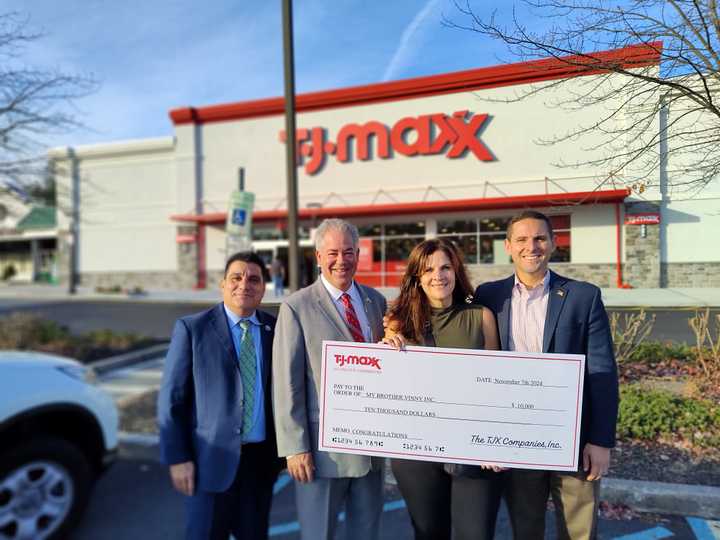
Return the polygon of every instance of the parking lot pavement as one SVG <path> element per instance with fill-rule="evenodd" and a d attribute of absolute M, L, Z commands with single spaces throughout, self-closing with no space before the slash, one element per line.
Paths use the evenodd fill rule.
<path fill-rule="evenodd" d="M 101 498 L 94 501 L 77 539 L 82 540 L 97 538 L 99 533 L 108 540 L 133 539 L 139 537 L 130 523 L 154 523 L 153 527 L 140 536 L 148 539 L 181 537 L 183 517 L 182 498 L 170 489 L 165 469 L 156 462 L 156 436 L 145 437 L 134 443 L 145 448 L 141 455 L 129 453 L 97 488 Z M 690 516 L 670 516 L 650 514 L 638 514 L 627 520 L 601 519 L 599 523 L 599 538 L 603 540 L 647 540 L 664 538 L 686 540 L 720 540 L 720 521 L 702 519 Z M 159 386 L 162 374 L 163 358 L 155 358 L 133 366 L 101 374 L 99 384 L 111 393 L 118 403 Z M 286 540 L 299 540 L 299 526 L 295 515 L 292 483 L 286 475 L 278 480 L 271 518 L 270 537 Z M 410 521 L 403 501 L 396 489 L 389 486 L 385 496 L 381 540 L 409 540 L 413 537 Z M 506 510 L 502 508 L 495 536 L 497 540 L 510 540 L 512 536 Z M 134 494 L 139 485 L 144 494 L 151 494 L 152 505 L 140 504 Z M 555 539 L 553 516 L 548 514 L 546 539 Z M 123 510 L 121 515 L 132 520 L 111 518 L 119 507 Z M 338 539 L 344 538 L 344 523 L 341 518 Z M 116 501 L 108 506 L 106 499 Z M 133 475 L 138 477 L 132 482 Z"/>
<path fill-rule="evenodd" d="M 693 540 L 720 540 L 720 525 L 717 521 L 681 516 L 663 516 L 642 514 L 629 520 L 618 520 L 600 519 L 600 539 L 647 540 L 655 538 L 671 538 Z M 100 378 L 100 385 L 110 392 L 119 402 L 159 386 L 162 373 L 163 358 L 156 358 L 137 365 L 103 374 Z M 273 507 L 271 537 L 292 540 L 299 539 L 299 526 L 295 518 L 292 484 L 286 476 L 281 478 L 276 489 L 276 500 Z M 386 494 L 382 539 L 400 540 L 412 538 L 411 525 L 401 497 L 397 492 L 391 490 Z M 157 436 L 134 437 L 125 433 L 121 440 L 132 441 L 137 445 L 145 446 L 145 458 L 154 462 L 156 456 Z M 160 474 L 162 485 L 153 487 L 150 491 L 169 492 L 164 496 L 167 501 L 174 501 L 176 528 L 182 523 L 182 510 L 178 497 L 169 488 L 164 474 Z M 506 514 L 503 509 L 499 519 L 496 536 L 497 540 L 508 540 L 512 537 Z M 547 539 L 555 539 L 553 517 L 548 515 Z M 146 538 L 166 538 L 164 529 L 158 536 L 149 536 Z M 144 465 L 146 470 L 158 467 L 157 462 L 152 465 Z M 133 535 L 121 535 L 113 538 L 133 538 Z M 176 533 L 181 536 L 181 529 Z M 340 530 L 344 527 L 341 521 Z"/>
<path fill-rule="evenodd" d="M 183 537 L 184 508 L 183 498 L 171 488 L 166 469 L 153 457 L 157 449 L 145 448 L 145 457 L 123 450 L 119 461 L 98 483 L 92 495 L 89 508 L 77 531 L 71 536 L 72 540 L 137 540 L 160 540 Z M 692 540 L 720 540 L 720 522 L 691 517 L 642 514 L 630 515 L 631 519 L 621 520 L 600 519 L 598 537 L 602 540 L 642 540 L 661 539 Z M 300 535 L 295 510 L 293 484 L 285 474 L 277 481 L 271 516 L 270 538 L 280 540 L 300 540 Z M 384 510 L 380 540 L 409 540 L 413 538 L 410 520 L 403 501 L 395 488 L 389 487 L 385 493 Z M 511 540 L 511 533 L 506 512 L 503 508 L 499 517 L 496 540 Z M 552 516 L 548 514 L 546 539 L 552 540 L 556 538 Z M 340 522 L 337 540 L 344 539 L 344 522 Z"/>
<path fill-rule="evenodd" d="M 106 373 L 99 376 L 98 385 L 112 395 L 116 403 L 121 403 L 123 400 L 134 397 L 150 390 L 159 388 L 162 376 L 162 372 L 165 359 L 161 357 L 145 361 L 139 364 Z"/>

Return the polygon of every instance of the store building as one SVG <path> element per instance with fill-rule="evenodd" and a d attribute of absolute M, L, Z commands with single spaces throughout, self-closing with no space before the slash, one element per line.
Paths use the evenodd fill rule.
<path fill-rule="evenodd" d="M 568 141 L 547 147 L 535 143 L 580 122 L 592 122 L 601 112 L 599 107 L 585 107 L 573 114 L 548 106 L 542 94 L 513 102 L 518 90 L 560 78 L 587 81 L 599 75 L 546 60 L 301 95 L 297 97 L 299 166 L 300 232 L 305 283 L 314 275 L 312 231 L 324 217 L 341 217 L 356 223 L 362 235 L 358 280 L 376 286 L 397 286 L 411 247 L 424 238 L 444 235 L 462 246 L 475 283 L 509 274 L 512 268 L 502 246 L 508 217 L 529 207 L 551 214 L 556 230 L 558 247 L 552 267 L 562 274 L 595 282 L 602 287 L 720 287 L 720 249 L 708 249 L 720 230 L 720 182 L 716 181 L 694 198 L 672 197 L 666 188 L 631 193 L 632 177 L 608 184 L 606 171 L 588 165 L 573 169 L 556 168 L 557 161 L 589 160 L 585 150 L 593 141 Z M 225 256 L 225 226 L 229 194 L 237 187 L 238 170 L 244 171 L 245 189 L 255 193 L 253 247 L 269 260 L 275 255 L 287 257 L 284 104 L 281 97 L 247 102 L 170 110 L 176 133 L 171 137 L 51 150 L 60 194 L 76 194 L 78 270 L 83 285 L 156 288 L 214 287 L 221 275 Z M 631 69 L 659 65 L 659 55 L 651 47 L 637 46 L 605 53 Z M 64 217 L 61 226 L 61 269 L 67 269 L 69 222 Z M 668 168 L 655 175 L 665 182 L 674 180 Z M 556 92 L 571 92 L 565 84 Z"/>
<path fill-rule="evenodd" d="M 50 282 L 55 280 L 57 268 L 55 263 L 57 230 L 56 223 L 56 208 L 34 204 L 22 196 L 9 189 L 0 189 L 0 282 Z"/>

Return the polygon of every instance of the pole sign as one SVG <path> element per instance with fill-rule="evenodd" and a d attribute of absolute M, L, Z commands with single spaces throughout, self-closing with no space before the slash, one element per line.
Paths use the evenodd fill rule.
<path fill-rule="evenodd" d="M 226 247 L 227 255 L 229 256 L 236 252 L 250 250 L 252 243 L 252 216 L 255 197 L 254 193 L 243 191 L 233 191 L 230 196 L 226 226 Z"/>
<path fill-rule="evenodd" d="M 235 191 L 231 193 L 229 204 L 226 228 L 226 232 L 230 235 L 252 237 L 252 215 L 255 197 L 254 193 L 242 191 Z"/>
<path fill-rule="evenodd" d="M 625 225 L 658 225 L 661 221 L 661 217 L 659 213 L 640 213 L 636 214 L 627 214 L 625 217 Z"/>
<path fill-rule="evenodd" d="M 197 235 L 195 234 L 177 234 L 176 237 L 176 243 L 181 244 L 187 244 L 196 243 L 197 241 Z"/>

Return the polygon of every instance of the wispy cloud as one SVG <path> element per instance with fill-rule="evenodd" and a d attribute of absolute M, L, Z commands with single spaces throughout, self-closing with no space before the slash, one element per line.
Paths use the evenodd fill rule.
<path fill-rule="evenodd" d="M 230 0 L 217 1 L 208 9 L 196 10 L 188 0 L 178 2 L 142 3 L 131 0 L 134 8 L 129 10 L 106 0 L 98 0 L 81 16 L 75 8 L 66 11 L 56 9 L 50 0 L 32 0 L 31 25 L 45 32 L 42 38 L 29 45 L 27 58 L 33 64 L 73 73 L 90 73 L 101 82 L 98 92 L 76 102 L 77 116 L 88 128 L 46 137 L 49 144 L 76 144 L 172 134 L 172 128 L 167 111 L 176 106 L 212 104 L 281 94 L 282 88 L 282 69 L 279 33 L 273 34 L 272 29 L 279 26 L 279 10 L 266 9 L 263 4 L 238 7 Z M 21 0 L 9 0 L 21 8 Z"/>
<path fill-rule="evenodd" d="M 440 4 L 442 0 L 428 0 L 424 6 L 407 26 L 403 32 L 398 46 L 392 58 L 388 64 L 383 75 L 382 80 L 387 81 L 396 77 L 398 73 L 409 61 L 414 51 L 416 42 L 423 33 L 423 25 L 433 14 L 435 10 Z"/>
<path fill-rule="evenodd" d="M 124 0 L 93 0 L 64 3 L 53 0 L 1 0 L 0 12 L 16 10 L 30 17 L 30 30 L 44 32 L 43 37 L 28 46 L 24 58 L 29 65 L 94 76 L 100 83 L 99 91 L 74 103 L 74 112 L 88 129 L 62 134 L 47 134 L 48 144 L 79 144 L 167 135 L 174 132 L 167 111 L 177 106 L 197 106 L 283 95 L 281 12 L 278 3 L 261 0 L 215 0 L 200 7 L 196 0 Z M 452 0 L 394 0 L 390 2 L 303 0 L 294 12 L 296 71 L 296 88 L 298 93 L 372 83 L 393 78 L 426 75 L 486 65 L 488 46 L 473 33 L 448 29 L 440 25 L 441 9 L 454 9 Z M 506 0 L 482 0 L 484 5 Z"/>

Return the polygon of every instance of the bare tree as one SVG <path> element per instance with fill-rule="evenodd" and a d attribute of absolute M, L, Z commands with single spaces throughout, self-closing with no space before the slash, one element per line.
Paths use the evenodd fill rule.
<path fill-rule="evenodd" d="M 636 313 L 626 313 L 623 315 L 617 312 L 610 313 L 609 320 L 616 361 L 620 364 L 628 360 L 645 340 L 651 332 L 656 319 L 656 314 L 649 315 L 649 319 L 644 309 Z"/>
<path fill-rule="evenodd" d="M 23 186 L 43 184 L 47 176 L 46 160 L 44 150 L 46 138 L 82 126 L 73 107 L 74 101 L 95 91 L 98 83 L 90 76 L 65 73 L 57 69 L 49 69 L 27 65 L 23 58 L 26 47 L 33 42 L 42 38 L 42 34 L 31 32 L 28 28 L 28 20 L 17 13 L 0 13 L 0 182 Z"/>
<path fill-rule="evenodd" d="M 570 71 L 597 75 L 593 77 L 561 78 L 520 90 L 506 102 L 519 101 L 544 92 L 550 106 L 575 111 L 590 106 L 596 107 L 599 115 L 592 123 L 574 126 L 571 130 L 535 142 L 546 146 L 577 139 L 593 141 L 583 147 L 590 157 L 573 162 L 557 162 L 560 167 L 594 166 L 604 171 L 598 185 L 623 183 L 641 193 L 648 187 L 657 187 L 663 178 L 674 191 L 698 192 L 720 174 L 720 19 L 717 0 L 521 0 L 522 15 L 513 3 L 511 13 L 494 12 L 488 17 L 481 16 L 468 0 L 454 0 L 460 15 L 443 20 L 450 27 L 474 31 L 504 43 L 513 60 L 551 59 L 548 63 L 537 62 L 537 70 L 564 64 Z M 627 47 L 648 49 L 659 61 L 632 64 L 606 51 Z"/>

